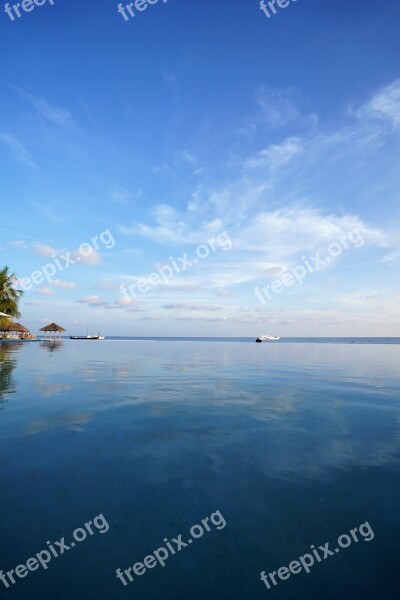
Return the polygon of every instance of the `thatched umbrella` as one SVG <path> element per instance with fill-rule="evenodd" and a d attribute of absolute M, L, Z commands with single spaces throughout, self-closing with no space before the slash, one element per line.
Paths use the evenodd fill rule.
<path fill-rule="evenodd" d="M 51 334 L 53 331 L 54 333 L 54 338 L 56 338 L 56 334 L 58 331 L 59 337 L 60 340 L 60 336 L 61 332 L 67 331 L 64 328 L 59 325 L 58 326 L 56 323 L 52 323 L 42 328 L 39 330 L 45 332 L 45 340 L 47 336 L 47 332 L 49 332 L 50 334 L 50 340 L 51 338 Z"/>

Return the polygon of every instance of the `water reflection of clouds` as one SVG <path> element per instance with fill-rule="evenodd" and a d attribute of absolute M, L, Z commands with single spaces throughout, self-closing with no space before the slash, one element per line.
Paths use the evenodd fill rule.
<path fill-rule="evenodd" d="M 350 470 L 356 467 L 367 468 L 392 465 L 398 462 L 400 451 L 400 425 L 399 410 L 390 397 L 373 405 L 364 403 L 353 390 L 351 398 L 342 398 L 321 384 L 321 390 L 310 395 L 305 389 L 282 392 L 282 385 L 258 393 L 234 390 L 234 384 L 225 379 L 206 400 L 205 392 L 196 394 L 190 387 L 178 392 L 174 385 L 170 395 L 161 397 L 159 390 L 147 390 L 135 403 L 146 403 L 148 418 L 161 419 L 160 425 L 155 422 L 148 424 L 150 431 L 139 431 L 139 442 L 132 451 L 138 457 L 156 457 L 159 465 L 156 469 L 158 481 L 165 481 L 174 476 L 176 469 L 182 470 L 190 457 L 205 461 L 216 473 L 233 467 L 235 462 L 266 477 L 279 478 L 326 478 L 336 470 Z"/>
<path fill-rule="evenodd" d="M 60 383 L 48 383 L 44 378 L 40 377 L 41 378 L 36 378 L 35 383 L 35 391 L 43 397 L 51 397 L 55 395 L 62 394 L 60 393 L 68 391 L 72 388 L 70 384 Z"/>
<path fill-rule="evenodd" d="M 103 410 L 102 419 L 107 419 L 106 427 L 114 428 L 119 457 L 132 455 L 151 463 L 152 476 L 161 481 L 176 477 L 176 470 L 190 470 L 190 460 L 204 463 L 204 467 L 217 474 L 237 464 L 246 469 L 271 478 L 326 477 L 335 470 L 390 465 L 397 460 L 400 450 L 398 395 L 400 348 L 393 346 L 324 346 L 316 344 L 268 346 L 241 344 L 172 344 L 153 345 L 151 353 L 146 347 L 115 343 L 112 357 L 102 346 L 76 355 L 66 343 L 63 359 L 40 364 L 41 376 L 35 375 L 38 393 L 45 398 L 60 394 L 96 409 L 96 414 Z M 49 416 L 29 422 L 26 426 L 26 436 L 63 427 L 80 432 L 91 419 L 92 411 L 77 414 Z"/>
<path fill-rule="evenodd" d="M 275 479 L 329 478 L 337 469 L 347 471 L 357 468 L 373 468 L 397 464 L 400 451 L 400 435 L 398 427 L 392 429 L 384 428 L 372 443 L 367 437 L 342 436 L 340 431 L 330 437 L 326 432 L 289 425 L 287 421 L 274 421 L 272 426 L 263 427 L 247 418 L 227 419 L 225 424 L 207 423 L 197 415 L 192 415 L 196 425 L 184 424 L 181 428 L 170 424 L 167 431 L 156 429 L 135 435 L 136 442 L 129 452 L 141 460 L 151 459 L 156 461 L 151 479 L 156 478 L 158 483 L 175 478 L 178 471 L 185 477 L 185 471 L 190 471 L 191 461 L 213 470 L 216 476 L 226 476 L 229 470 L 234 471 L 240 464 L 240 469 L 264 477 Z M 151 413 L 155 418 L 167 416 L 155 411 L 153 406 Z"/>
<path fill-rule="evenodd" d="M 27 436 L 50 431 L 61 428 L 66 428 L 72 431 L 81 432 L 84 430 L 83 426 L 90 422 L 92 418 L 92 414 L 88 412 L 86 413 L 64 414 L 50 415 L 44 418 L 31 421 L 25 424 L 24 435 Z"/>
<path fill-rule="evenodd" d="M 89 362 L 84 365 L 77 368 L 76 373 L 82 380 L 88 383 L 105 382 L 112 382 L 114 386 L 116 384 L 122 384 L 125 382 L 130 382 L 134 378 L 136 374 L 141 372 L 141 368 L 133 358 L 120 363 L 112 360 L 104 361 L 97 361 Z"/>

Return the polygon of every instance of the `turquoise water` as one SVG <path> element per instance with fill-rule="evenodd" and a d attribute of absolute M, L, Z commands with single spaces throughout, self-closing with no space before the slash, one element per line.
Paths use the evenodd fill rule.
<path fill-rule="evenodd" d="M 399 562 L 400 346 L 392 343 L 306 343 L 290 341 L 273 344 L 201 341 L 157 343 L 153 341 L 107 340 L 103 342 L 75 342 L 66 340 L 58 344 L 28 344 L 0 343 L 0 440 L 1 462 L 0 570 L 8 572 L 64 536 L 69 544 L 73 531 L 102 513 L 110 530 L 96 533 L 49 562 L 47 570 L 40 567 L 6 587 L 0 580 L 0 598 L 59 600 L 76 599 L 234 599 L 283 598 L 310 599 L 399 598 Z M 339 537 L 367 521 L 375 537 L 367 542 L 365 537 L 311 567 L 268 589 L 260 580 L 260 571 L 273 572 L 328 542 L 334 551 Z M 191 527 L 213 514 L 216 523 L 203 536 L 142 575 L 125 587 L 116 576 L 116 568 L 128 569 L 179 535 L 187 542 Z M 227 526 L 214 516 L 219 510 Z"/>

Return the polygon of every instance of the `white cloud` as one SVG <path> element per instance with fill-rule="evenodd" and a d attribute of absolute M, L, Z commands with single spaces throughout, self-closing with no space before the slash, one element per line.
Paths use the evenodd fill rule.
<path fill-rule="evenodd" d="M 290 205 L 277 210 L 261 212 L 236 223 L 226 223 L 221 219 L 216 221 L 219 231 L 225 229 L 233 243 L 233 249 L 226 253 L 220 250 L 203 261 L 199 261 L 190 273 L 191 283 L 201 289 L 224 288 L 228 286 L 257 280 L 264 276 L 273 276 L 299 263 L 303 255 L 310 253 L 314 256 L 319 251 L 327 253 L 330 244 L 346 238 L 349 252 L 359 251 L 359 247 L 388 248 L 393 242 L 393 236 L 364 222 L 359 216 L 350 214 L 334 215 L 318 209 L 295 205 Z M 159 219 L 167 215 L 167 219 L 157 226 L 141 229 L 144 235 L 160 243 L 168 243 L 172 240 L 192 245 L 194 242 L 203 243 L 213 235 L 209 223 L 204 221 L 195 228 L 191 228 L 191 214 L 181 214 L 165 208 L 157 213 Z M 177 275 L 175 279 L 187 280 L 188 272 L 185 276 Z M 128 279 L 135 283 L 141 278 L 137 276 Z M 189 259 L 194 251 L 189 247 Z M 354 238 L 347 237 L 353 231 Z M 331 260 L 331 267 L 336 262 Z"/>
<path fill-rule="evenodd" d="M 92 247 L 85 247 L 84 252 L 80 252 L 79 249 L 70 252 L 71 258 L 79 264 L 90 266 L 94 266 L 101 263 L 101 256 L 99 252 Z M 68 253 L 67 249 L 56 249 L 49 245 L 40 243 L 35 243 L 31 245 L 40 256 L 49 257 L 59 257 Z"/>
<path fill-rule="evenodd" d="M 76 284 L 75 284 L 71 282 L 65 281 L 59 279 L 55 279 L 51 281 L 51 283 L 52 285 L 63 289 L 72 289 L 76 288 Z"/>
<path fill-rule="evenodd" d="M 264 118 L 267 123 L 274 127 L 281 127 L 296 119 L 300 118 L 300 113 L 293 100 L 292 100 L 290 92 L 286 90 L 275 89 L 263 86 L 259 90 L 256 97 L 258 103 L 262 109 Z"/>
<path fill-rule="evenodd" d="M 395 127 L 400 127 L 400 79 L 398 79 L 383 88 L 368 102 L 360 109 L 359 114 L 363 116 L 370 116 L 390 121 Z"/>
<path fill-rule="evenodd" d="M 176 303 L 168 304 L 163 306 L 164 309 L 173 310 L 179 310 L 200 311 L 217 311 L 223 308 L 220 306 L 212 305 L 208 305 L 201 303 L 198 302 L 194 303 Z"/>
<path fill-rule="evenodd" d="M 52 201 L 50 201 L 47 199 L 43 201 L 37 201 L 32 199 L 28 199 L 28 204 L 36 211 L 41 215 L 42 219 L 46 220 L 59 226 L 65 226 L 66 217 L 65 212 L 60 209 L 59 203 Z"/>
<path fill-rule="evenodd" d="M 112 202 L 123 207 L 127 207 L 131 204 L 137 199 L 143 196 L 143 190 L 140 189 L 135 192 L 128 191 L 119 185 L 115 185 L 109 192 L 109 197 Z"/>
<path fill-rule="evenodd" d="M 360 317 L 362 314 L 365 318 L 369 316 L 372 318 L 381 316 L 394 317 L 397 322 L 399 321 L 399 314 L 398 307 L 400 304 L 400 292 L 394 292 L 388 293 L 383 290 L 379 291 L 375 289 L 371 290 L 364 289 L 339 295 L 337 299 L 337 303 L 345 307 L 350 307 L 357 311 Z"/>
<path fill-rule="evenodd" d="M 259 152 L 245 161 L 245 167 L 250 168 L 260 168 L 260 167 L 274 171 L 278 168 L 290 162 L 295 157 L 303 152 L 303 147 L 301 139 L 297 137 L 292 137 L 287 139 L 281 144 L 274 144 Z"/>
<path fill-rule="evenodd" d="M 395 251 L 383 257 L 382 262 L 385 263 L 393 263 L 400 262 L 400 251 L 398 250 Z"/>
<path fill-rule="evenodd" d="M 215 322 L 225 322 L 229 321 L 228 317 L 210 317 L 195 315 L 197 316 L 185 316 L 177 317 L 176 320 L 183 321 L 196 321 Z"/>
<path fill-rule="evenodd" d="M 271 266 L 273 267 L 269 267 L 263 272 L 267 275 L 272 277 L 281 274 L 285 269 L 281 266 Z"/>
<path fill-rule="evenodd" d="M 25 147 L 17 138 L 10 134 L 6 133 L 0 133 L 0 143 L 4 145 L 9 151 L 11 156 L 18 162 L 23 165 L 31 167 L 35 167 L 35 164 L 31 155 Z"/>
<path fill-rule="evenodd" d="M 120 284 L 110 281 L 102 281 L 95 285 L 94 287 L 100 290 L 113 290 L 120 289 Z"/>
<path fill-rule="evenodd" d="M 48 287 L 37 288 L 36 293 L 38 294 L 46 296 L 50 296 L 55 294 L 54 290 L 53 290 L 49 287 Z"/>
<path fill-rule="evenodd" d="M 43 244 L 39 243 L 34 243 L 33 246 L 35 250 L 39 255 L 44 256 L 52 256 L 56 254 L 57 250 L 48 245 Z"/>
<path fill-rule="evenodd" d="M 15 240 L 10 242 L 9 241 L 9 245 L 15 248 L 22 249 L 26 249 L 28 246 L 26 242 L 22 240 Z"/>
<path fill-rule="evenodd" d="M 128 306 L 132 304 L 133 302 L 133 298 L 129 298 L 124 296 L 120 296 L 116 302 L 117 305 L 122 306 Z"/>
<path fill-rule="evenodd" d="M 235 246 L 251 250 L 267 251 L 269 259 L 279 262 L 288 257 L 295 256 L 301 252 L 317 250 L 323 245 L 339 240 L 351 231 L 357 230 L 362 236 L 365 243 L 383 247 L 389 243 L 388 237 L 383 231 L 370 227 L 357 216 L 351 215 L 338 216 L 334 215 L 324 215 L 320 210 L 308 208 L 300 208 L 293 206 L 271 212 L 261 213 L 252 219 L 234 238 Z"/>
<path fill-rule="evenodd" d="M 379 293 L 375 290 L 360 290 L 362 291 L 353 292 L 345 294 L 339 295 L 337 299 L 338 303 L 356 307 L 363 306 L 371 307 L 371 301 L 376 301 L 379 297 Z"/>
<path fill-rule="evenodd" d="M 71 252 L 71 257 L 80 264 L 89 266 L 93 266 L 97 265 L 101 263 L 101 257 L 99 253 L 93 248 L 86 248 L 84 254 L 78 250 Z"/>
<path fill-rule="evenodd" d="M 72 117 L 69 111 L 67 110 L 50 104 L 47 100 L 40 96 L 36 96 L 22 89 L 17 86 L 13 86 L 25 99 L 29 101 L 39 114 L 47 120 L 54 124 L 66 129 L 70 129 L 73 125 Z"/>
<path fill-rule="evenodd" d="M 91 296 L 87 296 L 77 301 L 78 302 L 83 304 L 87 304 L 91 305 L 96 304 L 102 301 L 101 297 L 97 295 L 89 295 Z"/>
<path fill-rule="evenodd" d="M 194 156 L 187 150 L 176 151 L 174 159 L 179 162 L 187 163 L 193 166 L 198 166 L 198 161 L 195 156 Z"/>

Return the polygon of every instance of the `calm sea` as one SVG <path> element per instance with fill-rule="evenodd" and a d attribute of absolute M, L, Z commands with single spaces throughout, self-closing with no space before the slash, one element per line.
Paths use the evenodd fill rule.
<path fill-rule="evenodd" d="M 15 584 L 0 582 L 0 597 L 21 600 L 105 600 L 131 598 L 150 600 L 346 599 L 398 599 L 400 591 L 399 563 L 400 433 L 400 338 L 284 339 L 274 343 L 255 344 L 253 338 L 205 339 L 110 339 L 103 341 L 63 341 L 59 343 L 0 343 L 0 571 L 7 573 L 46 548 L 51 559 L 46 568 L 20 569 Z M 74 532 L 101 513 L 110 529 L 102 534 L 99 528 L 58 557 L 51 556 L 48 541 L 60 552 L 59 540 L 70 546 Z M 163 547 L 170 555 L 163 566 L 152 564 L 140 575 L 130 571 L 133 581 L 126 586 L 116 577 L 116 569 L 128 570 Z M 281 570 L 270 590 L 260 579 L 260 572 L 274 573 L 307 554 L 314 560 L 309 573 Z M 349 531 L 359 528 L 357 543 Z M 186 545 L 178 549 L 179 535 Z"/>
<path fill-rule="evenodd" d="M 357 344 L 400 344 L 400 337 L 355 337 L 351 338 L 347 337 L 302 337 L 290 337 L 286 338 L 281 338 L 272 342 L 264 342 L 269 344 L 286 343 L 314 343 Z M 135 337 L 109 336 L 106 340 L 135 341 L 150 341 L 169 342 L 173 341 L 190 342 L 196 341 L 203 342 L 222 342 L 251 343 L 255 342 L 255 337 Z"/>

